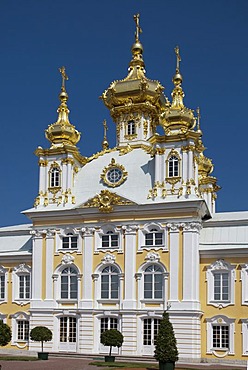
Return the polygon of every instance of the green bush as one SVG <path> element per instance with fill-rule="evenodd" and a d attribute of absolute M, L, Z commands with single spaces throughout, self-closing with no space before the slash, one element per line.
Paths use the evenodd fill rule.
<path fill-rule="evenodd" d="M 5 346 L 10 342 L 12 334 L 11 333 L 11 329 L 6 323 L 5 325 L 1 319 L 0 321 L 0 346 Z"/>
<path fill-rule="evenodd" d="M 167 312 L 163 312 L 163 318 L 160 322 L 160 324 L 158 334 L 155 343 L 155 350 L 154 355 L 155 359 L 159 361 L 160 362 L 174 362 L 178 361 L 178 353 L 176 340 L 172 324 L 169 320 L 169 316 Z"/>
<path fill-rule="evenodd" d="M 109 356 L 111 356 L 112 347 L 121 347 L 123 343 L 123 335 L 118 330 L 114 329 L 111 329 L 104 331 L 101 335 L 100 339 L 101 343 L 105 346 L 110 346 Z"/>
<path fill-rule="evenodd" d="M 36 341 L 40 341 L 41 343 L 42 351 L 43 353 L 43 343 L 51 340 L 52 338 L 52 333 L 50 329 L 46 327 L 42 326 L 38 326 L 34 328 L 30 331 L 30 336 L 31 340 Z"/>

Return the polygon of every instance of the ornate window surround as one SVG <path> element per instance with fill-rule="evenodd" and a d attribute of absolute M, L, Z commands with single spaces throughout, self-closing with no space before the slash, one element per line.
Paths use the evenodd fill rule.
<path fill-rule="evenodd" d="M 116 262 L 115 264 L 115 259 L 116 259 L 114 255 L 109 253 L 106 253 L 104 257 L 102 259 L 102 263 L 98 265 L 98 266 L 95 271 L 92 275 L 92 278 L 94 283 L 95 301 L 101 304 L 111 303 L 111 304 L 115 303 L 120 305 L 122 299 L 123 289 L 123 283 L 124 275 L 120 267 Z M 104 268 L 108 267 L 106 266 L 114 266 L 118 271 L 118 298 L 116 299 L 105 299 L 101 298 L 101 274 Z"/>
<path fill-rule="evenodd" d="M 141 304 L 141 305 L 145 307 L 145 305 L 151 303 L 151 304 L 158 303 L 163 306 L 160 307 L 163 308 L 167 307 L 168 295 L 168 280 L 169 274 L 166 268 L 160 261 L 160 257 L 158 253 L 154 252 L 148 252 L 146 258 L 145 257 L 146 262 L 141 265 L 138 271 L 135 276 L 138 283 L 138 300 Z M 163 281 L 162 283 L 163 287 L 162 298 L 156 299 L 145 299 L 144 296 L 144 274 L 145 270 L 151 265 L 155 265 L 159 266 L 162 271 Z"/>
<path fill-rule="evenodd" d="M 54 193 L 58 192 L 61 188 L 62 178 L 61 180 L 62 172 L 61 167 L 58 163 L 54 161 L 50 166 L 48 173 L 48 190 Z M 58 170 L 58 174 L 59 178 L 58 180 L 58 184 L 52 184 L 52 175 L 55 170 Z"/>
<path fill-rule="evenodd" d="M 178 151 L 173 148 L 174 149 L 171 149 L 167 157 L 166 162 L 166 181 L 169 183 L 174 184 L 180 180 L 182 175 L 181 174 L 182 169 L 181 168 L 181 157 Z M 171 157 L 176 157 L 178 160 L 178 176 L 169 176 L 169 162 Z"/>
<path fill-rule="evenodd" d="M 0 304 L 7 302 L 8 298 L 8 291 L 7 287 L 8 275 L 8 269 L 1 265 L 0 266 L 0 277 L 4 277 L 4 296 L 2 299 L 0 294 Z"/>
<path fill-rule="evenodd" d="M 82 251 L 82 240 L 80 234 L 80 232 L 75 228 L 67 227 L 64 229 L 60 229 L 60 231 L 56 233 L 56 250 L 57 252 L 66 253 L 81 253 Z M 77 237 L 77 248 L 63 248 L 63 238 L 68 236 L 68 234 L 74 234 L 70 236 L 74 236 Z"/>
<path fill-rule="evenodd" d="M 12 337 L 11 342 L 12 345 L 16 345 L 18 348 L 23 349 L 28 346 L 28 343 L 30 342 L 23 340 L 18 340 L 18 321 L 21 320 L 30 322 L 29 321 L 30 317 L 26 312 L 22 312 L 20 311 L 16 313 L 12 315 L 11 316 Z"/>
<path fill-rule="evenodd" d="M 123 231 L 121 226 L 115 226 L 112 224 L 106 224 L 101 227 L 102 228 L 96 229 L 95 236 L 95 250 L 96 252 L 103 251 L 108 251 L 112 252 L 114 251 L 118 251 L 118 252 L 123 250 Z M 114 233 L 112 234 L 118 235 L 118 245 L 117 247 L 113 247 L 109 246 L 110 247 L 104 248 L 102 246 L 102 236 L 107 235 L 107 231 L 108 233 L 110 231 Z"/>
<path fill-rule="evenodd" d="M 80 295 L 81 289 L 81 284 L 82 274 L 81 274 L 79 269 L 74 263 L 74 258 L 71 254 L 67 253 L 62 257 L 62 261 L 60 265 L 56 268 L 52 277 L 53 278 L 54 290 L 54 299 L 59 303 L 72 303 L 72 304 L 77 302 L 81 299 Z M 77 298 L 73 299 L 67 298 L 68 299 L 62 298 L 61 297 L 61 275 L 62 271 L 67 267 L 69 267 L 74 268 L 77 272 Z"/>
<path fill-rule="evenodd" d="M 17 266 L 13 268 L 12 275 L 12 301 L 20 305 L 24 305 L 29 303 L 31 298 L 32 286 L 32 280 L 31 267 L 25 264 L 26 263 L 22 263 Z M 29 275 L 30 277 L 30 298 L 28 299 L 24 298 L 20 298 L 19 294 L 20 282 L 19 277 L 22 275 Z"/>
<path fill-rule="evenodd" d="M 206 319 L 207 331 L 207 354 L 212 354 L 219 358 L 223 358 L 227 355 L 234 355 L 234 343 L 235 323 L 235 319 L 228 318 L 227 316 L 221 315 L 216 315 L 215 317 L 209 318 Z M 214 324 L 219 326 L 224 325 L 229 327 L 229 349 L 225 350 L 226 349 L 217 349 L 213 348 L 213 328 Z"/>
<path fill-rule="evenodd" d="M 241 264 L 241 274 L 242 292 L 242 305 L 248 305 L 248 264 Z"/>
<path fill-rule="evenodd" d="M 206 273 L 207 289 L 208 293 L 207 294 L 207 303 L 214 306 L 219 308 L 226 307 L 230 305 L 234 305 L 235 291 L 235 282 L 236 278 L 235 269 L 235 265 L 232 265 L 225 261 L 221 259 L 220 259 L 212 263 L 209 267 L 208 265 Z M 223 300 L 218 301 L 214 299 L 214 275 L 215 271 L 217 273 L 228 273 L 229 275 L 229 291 L 228 293 L 229 297 L 228 301 L 221 301 Z"/>
<path fill-rule="evenodd" d="M 155 250 L 164 249 L 162 250 L 166 250 L 169 248 L 166 246 L 167 234 L 167 229 L 160 224 L 158 223 L 156 223 L 152 222 L 154 223 L 145 224 L 143 228 L 139 230 L 139 250 L 151 250 L 151 249 Z M 150 245 L 152 246 L 146 245 L 145 235 L 151 233 L 152 228 L 153 229 L 157 229 L 158 232 L 162 233 L 162 245 Z"/>

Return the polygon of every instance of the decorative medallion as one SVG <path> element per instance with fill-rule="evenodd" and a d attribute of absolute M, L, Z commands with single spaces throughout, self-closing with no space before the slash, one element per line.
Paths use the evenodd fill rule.
<path fill-rule="evenodd" d="M 122 184 L 126 179 L 128 174 L 124 167 L 125 166 L 119 165 L 121 164 L 116 163 L 114 158 L 112 158 L 110 164 L 104 168 L 102 174 L 101 173 L 101 178 L 105 184 L 112 187 L 116 187 Z"/>

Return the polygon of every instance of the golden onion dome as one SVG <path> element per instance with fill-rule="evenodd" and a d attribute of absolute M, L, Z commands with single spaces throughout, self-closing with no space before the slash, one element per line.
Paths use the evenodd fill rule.
<path fill-rule="evenodd" d="M 58 118 L 56 122 L 48 126 L 47 130 L 45 131 L 45 135 L 47 139 L 51 142 L 53 146 L 57 146 L 63 144 L 67 144 L 75 146 L 80 139 L 80 134 L 70 122 L 69 119 L 69 114 L 70 112 L 67 106 L 68 95 L 65 89 L 65 80 L 69 78 L 65 75 L 65 69 L 63 66 L 60 70 L 62 77 L 62 83 L 61 92 L 59 98 L 61 103 L 57 110 L 58 114 Z"/>
<path fill-rule="evenodd" d="M 163 93 L 164 88 L 159 81 L 151 80 L 146 77 L 145 64 L 143 58 L 143 47 L 139 39 L 139 35 L 141 31 L 139 24 L 139 14 L 134 16 L 136 26 L 135 41 L 131 48 L 132 54 L 132 59 L 129 64 L 128 74 L 124 79 L 115 81 L 110 84 L 109 88 L 105 90 L 101 97 L 104 103 L 109 109 L 134 104 L 147 103 L 147 108 L 149 105 L 160 109 L 166 105 L 166 99 Z"/>
<path fill-rule="evenodd" d="M 166 135 L 170 135 L 184 133 L 194 128 L 196 122 L 193 111 L 185 106 L 183 101 L 184 95 L 185 97 L 183 90 L 181 86 L 183 78 L 180 72 L 179 65 L 181 58 L 179 54 L 179 47 L 175 47 L 175 52 L 177 57 L 177 61 L 176 72 L 172 80 L 174 84 L 174 88 L 172 92 L 172 102 L 170 107 L 166 111 L 162 113 L 161 118 L 161 124 L 165 131 Z"/>
<path fill-rule="evenodd" d="M 212 163 L 212 160 L 208 158 L 202 153 L 201 152 L 198 158 L 198 172 L 200 177 L 203 178 L 207 177 L 210 173 L 212 173 L 214 167 Z"/>

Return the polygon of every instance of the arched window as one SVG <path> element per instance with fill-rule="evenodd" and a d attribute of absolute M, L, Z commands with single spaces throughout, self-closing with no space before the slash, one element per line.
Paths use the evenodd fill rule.
<path fill-rule="evenodd" d="M 144 299 L 162 299 L 163 297 L 163 272 L 161 267 L 155 264 L 151 264 L 145 269 L 144 274 Z"/>
<path fill-rule="evenodd" d="M 163 245 L 163 233 L 161 232 L 156 228 L 152 228 L 149 233 L 145 234 L 145 246 L 159 246 Z"/>
<path fill-rule="evenodd" d="M 77 299 L 78 292 L 77 285 L 77 272 L 75 268 L 71 267 L 65 267 L 61 272 L 61 299 Z"/>
<path fill-rule="evenodd" d="M 102 248 L 114 248 L 118 247 L 118 234 L 114 234 L 114 232 L 113 231 L 109 231 L 104 235 L 102 235 Z"/>
<path fill-rule="evenodd" d="M 104 299 L 118 299 L 119 297 L 119 273 L 118 269 L 114 266 L 107 266 L 102 270 L 101 277 L 101 298 Z"/>
<path fill-rule="evenodd" d="M 50 172 L 50 187 L 60 187 L 60 171 L 59 167 L 53 167 Z"/>
<path fill-rule="evenodd" d="M 135 135 L 136 133 L 136 128 L 134 120 L 130 120 L 129 122 L 128 120 L 127 127 L 127 135 Z"/>
<path fill-rule="evenodd" d="M 178 177 L 179 175 L 179 160 L 177 156 L 175 155 L 171 155 L 168 160 L 168 177 Z"/>
<path fill-rule="evenodd" d="M 77 242 L 78 238 L 72 233 L 67 233 L 62 239 L 62 248 L 65 249 L 77 249 Z"/>

